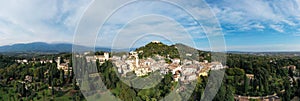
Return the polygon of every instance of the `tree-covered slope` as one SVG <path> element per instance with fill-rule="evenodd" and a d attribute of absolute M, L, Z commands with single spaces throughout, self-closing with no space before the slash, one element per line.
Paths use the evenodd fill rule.
<path fill-rule="evenodd" d="M 171 59 L 172 58 L 179 58 L 179 54 L 177 48 L 176 49 L 175 45 L 168 46 L 168 45 L 161 43 L 156 43 L 150 42 L 152 43 L 149 43 L 142 47 L 136 49 L 137 52 L 142 51 L 144 52 L 140 53 L 140 56 L 143 57 L 150 57 L 157 54 L 158 55 L 160 55 L 166 57 L 169 55 Z"/>

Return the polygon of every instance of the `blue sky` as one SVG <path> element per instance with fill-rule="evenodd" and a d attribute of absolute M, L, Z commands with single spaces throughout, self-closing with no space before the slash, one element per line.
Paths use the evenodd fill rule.
<path fill-rule="evenodd" d="M 201 21 L 211 21 L 206 18 L 216 17 L 222 29 L 226 44 L 227 50 L 232 51 L 300 51 L 300 0 L 206 0 L 207 4 L 209 5 L 210 9 L 198 6 L 198 2 L 194 2 L 184 3 L 187 5 L 197 5 L 187 8 L 199 13 L 203 19 Z M 10 1 L 0 0 L 0 45 L 9 45 L 17 43 L 43 42 L 54 43 L 58 43 L 63 42 L 72 43 L 74 34 L 81 17 L 92 2 L 91 0 L 50 0 L 46 1 L 34 0 L 18 1 L 20 0 L 8 0 Z M 175 40 L 174 42 L 181 42 L 189 44 L 195 42 L 197 48 L 205 50 L 210 50 L 208 40 L 203 30 L 195 22 L 191 17 L 183 11 L 173 6 L 157 3 L 141 3 L 127 6 L 116 12 L 107 22 L 100 33 L 106 37 L 99 36 L 97 40 L 97 46 L 103 46 L 108 47 L 112 43 L 111 39 L 114 39 L 118 32 L 126 34 L 120 34 L 120 39 L 116 38 L 117 42 L 114 46 L 123 48 L 124 44 L 130 40 L 134 40 L 134 36 L 149 33 L 153 33 L 145 38 L 136 46 L 139 46 L 146 42 L 153 40 L 168 40 L 165 38 L 158 38 L 154 35 L 162 35 Z M 109 8 L 99 8 L 94 11 L 90 11 L 99 13 L 107 11 Z M 88 19 L 103 19 L 103 16 L 89 16 Z M 134 18 L 136 15 L 155 13 L 158 15 L 150 15 Z M 220 31 L 214 27 L 209 27 L 211 31 Z M 216 16 L 204 15 L 211 12 Z M 105 5 L 113 5 L 119 2 L 113 3 L 109 3 Z M 187 34 L 191 36 L 182 36 Z"/>

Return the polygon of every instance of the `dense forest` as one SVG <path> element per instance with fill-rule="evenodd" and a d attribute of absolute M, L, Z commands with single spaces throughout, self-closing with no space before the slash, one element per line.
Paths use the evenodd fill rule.
<path fill-rule="evenodd" d="M 27 62 L 29 63 L 18 63 L 14 60 L 21 59 L 25 59 L 29 57 L 23 57 L 1 56 L 0 62 L 5 61 L 6 65 L 1 64 L 3 67 L 0 68 L 0 101 L 13 101 L 44 100 L 42 101 L 51 100 L 75 100 L 79 101 L 80 100 L 84 100 L 83 95 L 78 91 L 79 89 L 76 84 L 75 79 L 71 70 L 65 75 L 64 70 L 58 70 L 56 66 L 55 57 L 48 55 L 50 56 L 42 56 L 36 59 L 38 60 L 48 58 L 52 58 L 53 63 Z M 60 57 L 70 58 L 70 54 L 61 54 Z M 32 77 L 32 79 L 28 79 L 27 77 Z"/>
<path fill-rule="evenodd" d="M 272 56 L 261 56 L 242 54 L 228 54 L 227 59 L 227 63 L 228 69 L 226 69 L 226 74 L 224 80 L 223 86 L 227 86 L 223 88 L 225 89 L 220 88 L 219 94 L 227 90 L 226 87 L 233 88 L 229 91 L 234 91 L 234 94 L 249 96 L 260 96 L 273 95 L 275 94 L 281 97 L 283 101 L 288 101 L 295 96 L 300 96 L 299 74 L 300 58 L 298 57 L 294 57 Z M 250 74 L 254 75 L 254 78 L 250 79 L 246 77 L 246 74 Z M 289 66 L 296 66 L 298 69 L 287 68 L 283 68 Z"/>
<path fill-rule="evenodd" d="M 0 68 L 4 68 L 11 65 L 15 63 L 14 58 L 7 56 L 1 55 L 0 53 Z"/>

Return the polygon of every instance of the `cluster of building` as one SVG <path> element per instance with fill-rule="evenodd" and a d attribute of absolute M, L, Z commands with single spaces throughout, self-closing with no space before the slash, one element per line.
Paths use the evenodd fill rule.
<path fill-rule="evenodd" d="M 145 76 L 152 72 L 160 70 L 162 74 L 163 73 L 164 74 L 168 73 L 165 70 L 166 66 L 168 65 L 163 58 L 163 57 L 157 55 L 155 58 L 155 59 L 153 58 L 139 59 L 138 52 L 130 52 L 129 55 L 124 55 L 120 57 L 116 56 L 113 56 L 112 58 L 113 62 L 117 68 L 118 72 L 124 76 L 129 72 L 133 72 L 138 76 Z M 154 60 L 156 59 L 159 61 Z M 139 52 L 140 53 L 143 51 Z"/>
<path fill-rule="evenodd" d="M 227 68 L 218 62 L 214 62 L 210 63 L 207 61 L 201 62 L 194 60 L 190 60 L 186 59 L 182 60 L 177 58 L 173 59 L 164 57 L 157 55 L 151 58 L 150 57 L 141 59 L 140 58 L 138 54 L 143 52 L 141 51 L 137 52 L 131 52 L 127 55 L 119 56 L 113 56 L 111 59 L 113 63 L 116 66 L 118 73 L 125 77 L 128 72 L 133 72 L 138 76 L 145 76 L 152 72 L 156 71 L 160 71 L 161 74 L 166 74 L 170 71 L 173 75 L 174 81 L 179 81 L 189 83 L 189 81 L 192 81 L 197 79 L 197 77 L 202 76 L 208 76 L 209 69 L 210 70 L 217 70 Z M 168 59 L 172 61 L 171 63 L 167 63 L 165 59 Z"/>
<path fill-rule="evenodd" d="M 37 60 L 33 59 L 33 61 L 30 61 L 26 59 L 18 59 L 20 60 L 15 60 L 16 62 L 22 64 L 35 63 L 42 63 L 40 64 L 47 63 L 53 63 L 53 61 L 51 60 Z"/>
<path fill-rule="evenodd" d="M 283 67 L 284 68 L 290 69 L 294 71 L 297 69 L 295 65 L 291 65 Z"/>
<path fill-rule="evenodd" d="M 71 61 L 64 59 L 62 63 L 61 58 L 62 57 L 58 57 L 58 59 L 56 61 L 57 65 L 57 69 L 62 70 L 64 70 L 65 74 L 69 73 L 68 72 L 68 71 L 72 71 L 72 67 L 69 66 L 69 62 Z"/>
<path fill-rule="evenodd" d="M 104 63 L 105 61 L 111 59 L 109 57 L 109 53 L 107 52 L 105 52 L 104 55 L 99 55 L 85 56 L 85 57 L 88 63 L 89 62 L 96 62 L 98 59 L 100 63 Z M 86 53 L 84 54 L 89 54 L 87 53 Z"/>
<path fill-rule="evenodd" d="M 207 61 L 201 62 L 194 60 L 190 60 L 184 59 L 181 64 L 183 65 L 180 65 L 172 63 L 169 67 L 169 68 L 172 72 L 173 75 L 174 73 L 174 80 L 177 81 L 181 80 L 180 81 L 185 83 L 189 83 L 189 81 L 192 81 L 197 79 L 198 77 L 203 76 L 208 76 L 209 69 L 210 70 L 218 70 L 226 68 L 226 66 L 224 66 L 220 63 L 218 62 L 214 62 L 210 63 Z"/>

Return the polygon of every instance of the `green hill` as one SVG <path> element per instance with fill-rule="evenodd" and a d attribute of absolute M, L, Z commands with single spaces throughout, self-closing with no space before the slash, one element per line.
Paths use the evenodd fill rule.
<path fill-rule="evenodd" d="M 140 55 L 140 57 L 151 57 L 157 54 L 158 55 L 160 55 L 166 57 L 169 55 L 170 58 L 179 58 L 179 53 L 176 47 L 175 46 L 175 45 L 168 46 L 168 45 L 161 43 L 155 43 L 151 42 L 144 46 L 136 49 L 137 52 L 142 51 L 144 51 L 138 55 Z"/>
<path fill-rule="evenodd" d="M 146 44 L 146 45 L 136 49 L 137 52 L 142 51 L 144 52 L 138 54 L 140 58 L 151 57 L 157 54 L 162 56 L 166 57 L 169 55 L 170 58 L 179 58 L 184 59 L 197 60 L 201 61 L 206 60 L 210 61 L 210 52 L 204 51 L 199 50 L 189 46 L 179 43 L 172 45 L 170 45 L 170 46 L 160 42 L 161 43 L 151 43 L 153 42 Z M 186 54 L 190 54 L 189 56 Z"/>

